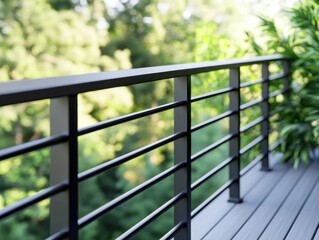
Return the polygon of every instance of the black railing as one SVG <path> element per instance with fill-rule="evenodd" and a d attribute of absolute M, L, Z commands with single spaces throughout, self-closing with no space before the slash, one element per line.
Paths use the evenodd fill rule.
<path fill-rule="evenodd" d="M 262 170 L 269 170 L 268 155 L 279 143 L 269 146 L 269 134 L 270 130 L 269 121 L 271 114 L 269 106 L 269 99 L 288 92 L 290 71 L 288 61 L 279 55 L 273 55 L 248 59 L 165 66 L 85 75 L 1 83 L 0 88 L 0 106 L 9 105 L 44 99 L 50 99 L 51 119 L 51 136 L 37 140 L 0 150 L 0 161 L 47 147 L 51 147 L 50 187 L 32 196 L 17 202 L 0 210 L 0 219 L 4 219 L 45 199 L 51 198 L 51 236 L 47 239 L 78 239 L 80 229 L 115 208 L 159 182 L 170 176 L 174 176 L 174 196 L 155 211 L 117 238 L 124 239 L 130 238 L 169 209 L 174 208 L 174 227 L 161 239 L 190 239 L 191 219 L 226 189 L 229 189 L 229 200 L 233 202 L 241 202 L 240 187 L 240 177 L 261 161 Z M 174 109 L 174 133 L 169 136 L 80 173 L 78 173 L 78 138 L 83 135 L 165 111 Z M 79 183 L 169 143 L 174 143 L 174 165 L 157 175 L 81 218 L 78 214 Z M 83 128 L 78 128 L 78 94 L 86 92 L 155 81 L 168 78 L 174 78 L 174 101 L 170 103 L 105 121 Z M 229 87 L 199 96 L 191 97 L 191 78 L 194 74 L 229 69 Z M 229 110 L 213 118 L 193 126 L 191 125 L 192 103 L 217 96 L 229 94 Z M 191 134 L 220 120 L 229 118 L 229 133 L 224 137 L 192 155 L 191 150 L 192 141 Z M 191 179 L 191 165 L 201 157 L 227 142 L 229 145 L 229 157 L 194 182 Z M 226 167 L 229 167 L 229 180 L 212 195 L 192 211 L 190 193 Z M 240 67 L 254 64 L 261 65 L 262 79 L 241 83 Z M 243 104 L 240 100 L 240 90 L 254 85 L 261 85 L 262 98 Z M 260 106 L 262 115 L 240 128 L 240 112 L 254 106 Z M 240 164 L 240 157 L 259 143 L 261 147 L 261 153 L 241 171 Z M 240 148 L 241 134 L 258 125 L 262 126 L 260 135 L 244 147 Z M 272 61 L 282 63 L 282 73 L 269 76 L 269 65 Z M 272 80 L 284 80 L 284 88 L 273 92 L 269 93 L 269 85 Z"/>

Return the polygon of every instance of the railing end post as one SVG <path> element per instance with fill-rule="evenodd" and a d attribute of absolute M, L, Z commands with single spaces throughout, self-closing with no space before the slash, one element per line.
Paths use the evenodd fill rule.
<path fill-rule="evenodd" d="M 233 203 L 242 203 L 243 201 L 243 199 L 242 198 L 238 198 L 230 197 L 228 200 L 228 202 Z"/>
<path fill-rule="evenodd" d="M 261 151 L 263 155 L 263 157 L 261 161 L 261 166 L 262 164 L 261 170 L 266 172 L 270 171 L 269 164 L 269 136 L 270 126 L 269 117 L 270 113 L 269 92 L 269 74 L 270 76 L 269 67 L 269 63 L 267 62 L 262 64 L 262 76 L 263 80 L 262 87 L 262 97 L 263 101 L 261 105 L 261 109 L 262 115 L 264 118 L 264 120 L 261 125 L 261 133 L 264 138 L 262 142 L 261 143 Z"/>

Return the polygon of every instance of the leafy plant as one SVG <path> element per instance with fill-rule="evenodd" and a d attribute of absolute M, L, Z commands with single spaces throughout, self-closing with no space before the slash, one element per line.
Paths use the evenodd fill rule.
<path fill-rule="evenodd" d="M 319 0 L 308 0 L 297 3 L 293 8 L 286 10 L 286 15 L 290 21 L 290 28 L 280 29 L 274 20 L 270 20 L 266 18 L 260 18 L 262 31 L 265 37 L 266 47 L 262 47 L 255 39 L 253 35 L 249 33 L 247 35 L 252 47 L 257 54 L 265 54 L 280 53 L 290 59 L 292 72 L 292 81 L 290 95 L 286 97 L 284 101 L 278 105 L 278 110 L 279 114 L 278 123 L 280 135 L 283 141 L 281 146 L 281 150 L 284 154 L 283 161 L 288 162 L 291 158 L 294 163 L 294 167 L 298 167 L 300 162 L 308 164 L 311 158 L 314 157 L 313 152 L 318 145 L 319 141 L 319 74 L 319 24 L 318 20 L 319 10 Z"/>
<path fill-rule="evenodd" d="M 319 115 L 319 102 L 318 96 L 311 94 L 299 91 L 299 95 L 290 98 L 282 104 L 277 107 L 280 112 L 280 116 L 278 120 L 280 132 L 280 136 L 284 140 L 281 146 L 281 150 L 284 154 L 283 161 L 287 161 L 292 158 L 294 162 L 294 168 L 298 167 L 301 159 L 306 165 L 314 154 L 314 149 L 318 146 L 319 138 L 318 139 L 319 127 L 318 123 Z M 305 86 L 303 90 L 307 90 Z"/>

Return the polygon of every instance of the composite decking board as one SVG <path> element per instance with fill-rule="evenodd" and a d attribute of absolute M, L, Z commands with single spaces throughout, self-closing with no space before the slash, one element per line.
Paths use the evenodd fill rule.
<path fill-rule="evenodd" d="M 192 219 L 192 223 L 191 228 L 192 228 L 191 235 L 191 239 L 194 240 L 199 240 L 203 238 L 215 224 L 217 224 L 220 219 L 222 219 L 227 212 L 230 211 L 235 204 L 233 203 L 228 202 L 228 195 L 229 191 L 227 190 L 222 194 L 202 211 L 196 216 Z"/>
<path fill-rule="evenodd" d="M 319 240 L 319 230 L 317 228 L 317 231 L 313 239 L 314 240 Z"/>
<path fill-rule="evenodd" d="M 192 234 L 191 239 L 194 240 L 202 239 L 231 209 L 236 205 L 236 204 L 228 202 L 229 195 L 229 191 L 227 190 L 218 197 L 218 198 L 211 203 L 202 211 L 196 216 L 192 220 Z M 253 168 L 252 168 L 250 173 L 245 175 L 241 179 L 241 192 L 244 197 L 254 186 L 257 182 L 261 180 L 266 173 L 259 170 L 261 166 L 257 165 Z"/>
<path fill-rule="evenodd" d="M 191 228 L 192 228 L 191 235 L 191 239 L 193 240 L 197 240 L 202 239 L 213 226 L 234 206 L 234 203 L 230 203 L 226 200 L 228 200 L 228 195 L 229 191 L 228 190 L 223 193 L 215 200 L 210 204 L 196 216 L 192 219 L 192 223 Z"/>
<path fill-rule="evenodd" d="M 316 185 L 308 199 L 306 203 L 299 214 L 290 231 L 286 239 L 289 240 L 294 240 L 294 239 L 298 240 L 311 239 L 316 231 L 317 227 L 319 223 L 319 206 L 318 202 L 319 196 L 319 182 L 317 181 Z"/>
<path fill-rule="evenodd" d="M 265 240 L 274 239 L 284 239 L 286 235 L 289 231 L 291 227 L 312 190 L 316 183 L 318 178 L 318 167 L 313 164 L 307 168 L 306 172 L 298 182 L 276 214 L 263 233 L 259 239 L 267 239 Z"/>
<path fill-rule="evenodd" d="M 278 165 L 278 167 L 275 167 L 271 172 L 267 172 L 261 180 L 255 186 L 245 197 L 243 203 L 237 205 L 206 235 L 203 239 L 210 240 L 217 239 L 215 240 L 231 239 L 238 231 L 242 226 L 250 217 L 258 207 L 258 204 L 262 202 L 267 196 L 271 190 L 277 183 L 286 173 L 288 169 L 288 167 L 284 165 Z"/>
<path fill-rule="evenodd" d="M 196 216 L 192 219 L 192 223 L 191 240 L 197 240 L 201 239 L 221 220 L 236 204 L 228 202 L 229 195 L 229 191 L 227 190 L 223 193 L 211 203 L 202 211 Z M 241 179 L 240 187 L 243 198 L 249 193 L 252 189 L 264 176 L 268 172 L 260 171 L 261 165 L 257 164 L 245 175 Z M 270 166 L 273 167 L 280 161 L 281 155 L 274 156 L 272 155 L 270 159 Z"/>
<path fill-rule="evenodd" d="M 277 184 L 265 199 L 259 206 L 255 212 L 238 232 L 233 239 L 239 240 L 240 239 L 257 239 L 261 234 L 277 211 L 296 183 L 305 171 L 304 169 L 300 169 L 296 170 L 291 168 L 285 175 Z"/>

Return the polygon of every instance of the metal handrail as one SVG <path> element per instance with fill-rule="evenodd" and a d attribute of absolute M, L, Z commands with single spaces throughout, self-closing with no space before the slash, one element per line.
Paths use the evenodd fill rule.
<path fill-rule="evenodd" d="M 270 56 L 262 56 L 246 59 L 240 59 L 199 63 L 180 64 L 164 66 L 115 71 L 62 77 L 58 77 L 19 81 L 15 81 L 0 83 L 0 106 L 44 99 L 60 97 L 98 90 L 149 82 L 164 79 L 173 78 L 181 76 L 186 76 L 206 72 L 243 66 L 247 65 L 256 64 L 272 61 L 283 60 L 283 55 L 272 55 Z"/>

